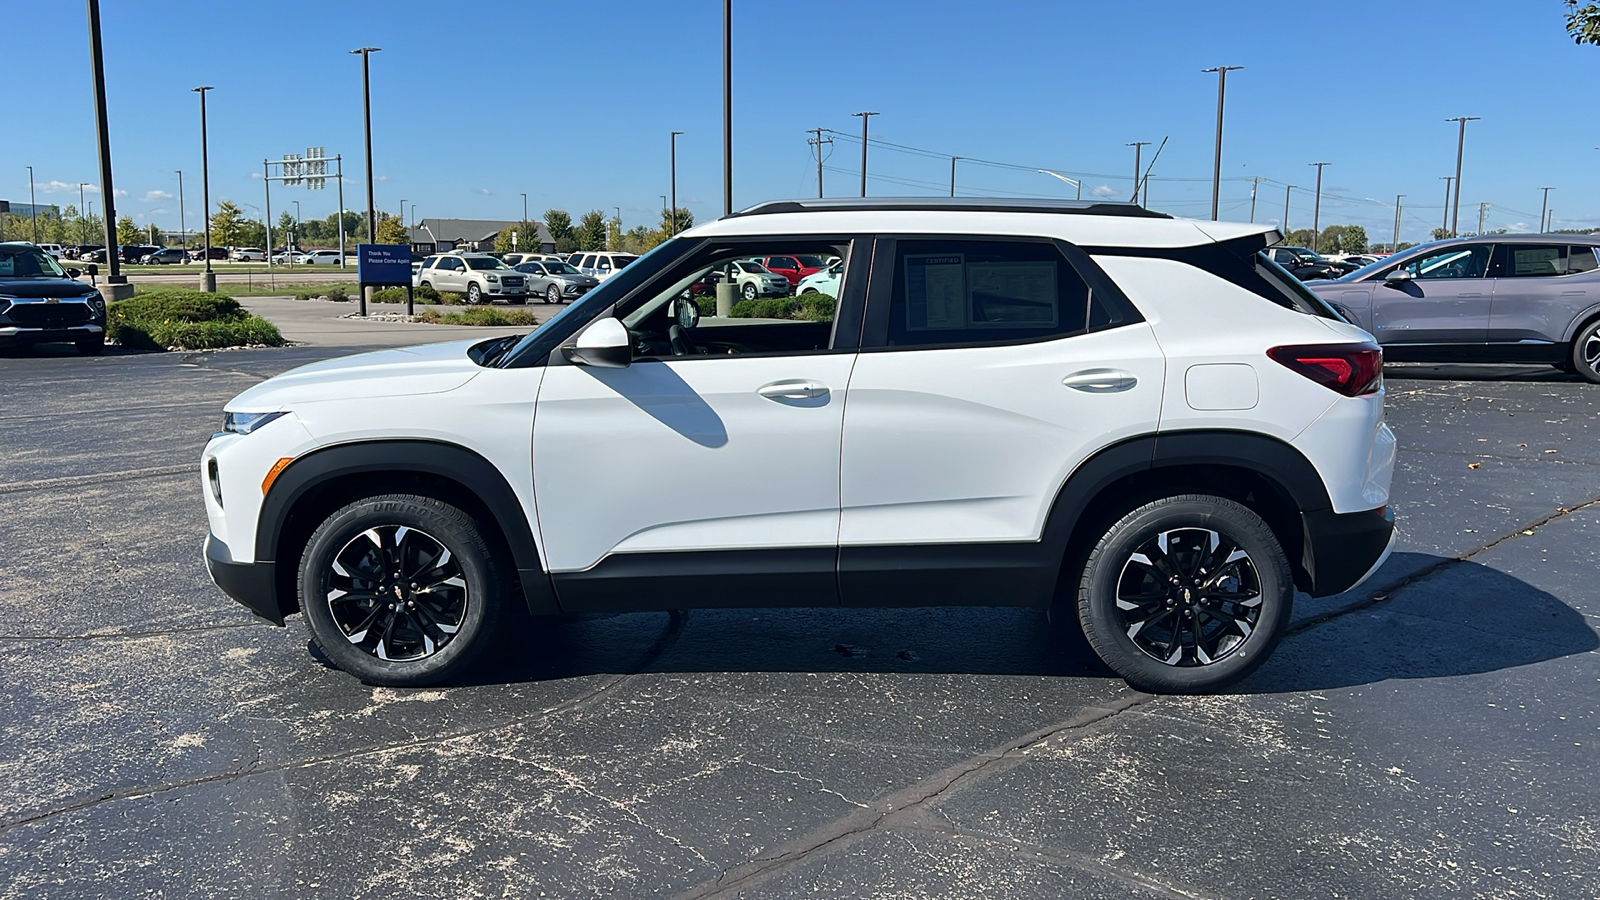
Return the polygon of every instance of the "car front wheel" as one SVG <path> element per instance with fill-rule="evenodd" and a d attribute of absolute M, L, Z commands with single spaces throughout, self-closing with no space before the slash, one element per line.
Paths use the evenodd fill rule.
<path fill-rule="evenodd" d="M 545 294 L 546 303 L 557 304 L 560 302 L 561 296 L 558 286 L 553 284 L 547 287 Z"/>
<path fill-rule="evenodd" d="M 1078 617 L 1085 636 L 1099 657 L 1137 690 L 1168 695 L 1214 691 L 1248 675 L 1263 663 L 1276 646 L 1289 620 L 1294 589 L 1288 559 L 1272 531 L 1253 511 L 1231 500 L 1207 495 L 1181 495 L 1154 501 L 1129 512 L 1107 530 L 1089 554 L 1078 589 Z"/>
<path fill-rule="evenodd" d="M 482 302 L 482 293 L 478 283 L 473 283 L 469 285 L 467 293 L 467 303 L 474 305 L 478 304 Z"/>
<path fill-rule="evenodd" d="M 1581 329 L 1573 341 L 1570 360 L 1573 372 L 1588 382 L 1600 384 L 1600 320 L 1596 320 Z"/>
<path fill-rule="evenodd" d="M 436 499 L 415 495 L 395 494 L 366 497 L 333 512 L 313 533 L 302 556 L 298 573 L 299 599 L 315 644 L 340 668 L 371 685 L 416 686 L 439 683 L 471 669 L 492 642 L 502 613 L 508 569 L 492 540 L 469 514 Z"/>
<path fill-rule="evenodd" d="M 754 283 L 746 283 L 741 291 L 745 300 L 755 300 L 758 296 L 758 290 Z"/>

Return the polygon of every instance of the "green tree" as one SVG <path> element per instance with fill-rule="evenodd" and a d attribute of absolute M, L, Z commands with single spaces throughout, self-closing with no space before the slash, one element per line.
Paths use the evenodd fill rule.
<path fill-rule="evenodd" d="M 1568 10 L 1565 15 L 1566 19 L 1566 30 L 1578 45 L 1588 44 L 1600 47 L 1600 3 L 1590 3 L 1580 6 L 1580 0 L 1563 0 Z"/>
<path fill-rule="evenodd" d="M 410 241 L 407 231 L 397 217 L 379 213 L 377 240 L 378 244 L 403 245 L 409 245 Z"/>
<path fill-rule="evenodd" d="M 575 229 L 578 240 L 578 250 L 601 250 L 605 249 L 607 234 L 607 227 L 606 218 L 600 210 L 592 210 L 583 215 Z"/>
<path fill-rule="evenodd" d="M 1305 247 L 1309 248 L 1313 242 L 1316 235 L 1311 229 L 1302 229 L 1291 232 L 1285 239 L 1284 243 L 1290 246 Z"/>
<path fill-rule="evenodd" d="M 1340 225 L 1331 225 L 1324 228 L 1311 248 L 1321 253 L 1335 253 L 1340 252 L 1340 240 L 1346 226 Z"/>
<path fill-rule="evenodd" d="M 540 243 L 537 224 L 529 221 L 521 221 L 511 228 L 502 231 L 496 236 L 495 247 L 496 252 L 538 252 Z M 512 233 L 516 233 L 516 241 L 512 240 Z"/>
<path fill-rule="evenodd" d="M 239 245 L 240 228 L 244 220 L 242 210 L 231 201 L 223 200 L 219 204 L 216 212 L 212 214 L 210 223 L 212 246 L 230 247 Z"/>
<path fill-rule="evenodd" d="M 551 209 L 544 212 L 543 219 L 547 231 L 556 245 L 559 252 L 569 252 L 576 249 L 576 236 L 573 229 L 570 214 L 563 210 Z M 568 248 L 562 251 L 563 246 Z"/>
<path fill-rule="evenodd" d="M 119 245 L 130 245 L 143 243 L 148 236 L 134 221 L 130 216 L 122 216 L 116 222 L 116 237 Z"/>
<path fill-rule="evenodd" d="M 262 222 L 255 220 L 242 220 L 239 225 L 236 246 L 266 248 L 268 243 L 266 229 Z"/>
<path fill-rule="evenodd" d="M 1367 253 L 1369 242 L 1368 236 L 1363 226 L 1355 225 L 1346 225 L 1340 236 L 1339 245 L 1340 252 L 1350 254 Z"/>
<path fill-rule="evenodd" d="M 663 208 L 660 219 L 660 229 L 668 235 L 674 235 L 682 232 L 692 227 L 694 223 L 693 214 L 685 208 L 679 207 L 675 216 L 669 215 L 668 211 Z"/>
<path fill-rule="evenodd" d="M 1448 229 L 1443 227 L 1438 227 L 1433 229 L 1432 229 L 1430 233 L 1432 240 L 1442 240 L 1448 238 L 1450 234 Z"/>

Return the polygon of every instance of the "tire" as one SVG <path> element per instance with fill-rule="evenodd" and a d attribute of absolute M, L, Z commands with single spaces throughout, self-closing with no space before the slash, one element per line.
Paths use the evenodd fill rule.
<path fill-rule="evenodd" d="M 743 287 L 741 292 L 744 299 L 749 300 L 753 300 L 757 299 L 759 293 L 757 288 L 754 283 L 746 283 Z"/>
<path fill-rule="evenodd" d="M 467 304 L 472 305 L 476 305 L 483 302 L 483 295 L 481 289 L 478 284 L 474 282 L 469 284 L 466 299 Z"/>
<path fill-rule="evenodd" d="M 1571 345 L 1570 356 L 1571 370 L 1581 378 L 1589 383 L 1600 384 L 1600 318 L 1587 324 L 1577 332 Z"/>
<path fill-rule="evenodd" d="M 425 280 L 419 283 L 418 287 L 431 288 L 431 284 Z"/>
<path fill-rule="evenodd" d="M 1273 532 L 1253 511 L 1231 500 L 1209 495 L 1181 495 L 1150 502 L 1129 512 L 1109 528 L 1089 553 L 1078 588 L 1078 620 L 1093 651 L 1135 689 L 1157 694 L 1187 694 L 1214 691 L 1245 677 L 1259 667 L 1275 648 L 1289 621 L 1294 591 L 1288 559 Z M 1216 596 L 1229 586 L 1228 597 Z"/>
<path fill-rule="evenodd" d="M 74 341 L 74 345 L 80 356 L 100 356 L 105 350 L 105 337 L 103 333 L 92 337 L 82 338 Z"/>
<path fill-rule="evenodd" d="M 802 296 L 809 294 L 818 293 L 817 289 L 811 287 L 807 287 L 801 291 L 799 295 Z"/>
<path fill-rule="evenodd" d="M 561 302 L 561 292 L 557 285 L 552 284 L 548 286 L 544 296 L 547 303 L 558 304 Z"/>
<path fill-rule="evenodd" d="M 509 564 L 472 516 L 442 501 L 417 495 L 393 494 L 363 498 L 334 512 L 313 532 L 298 566 L 299 598 L 312 638 L 329 660 L 367 684 L 392 686 L 424 686 L 450 680 L 470 670 L 494 642 L 509 592 Z"/>

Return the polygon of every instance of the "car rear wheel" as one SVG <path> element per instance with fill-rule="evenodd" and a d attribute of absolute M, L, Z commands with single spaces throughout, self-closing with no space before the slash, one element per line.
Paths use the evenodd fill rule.
<path fill-rule="evenodd" d="M 298 567 L 299 598 L 314 642 L 340 668 L 370 684 L 402 686 L 432 685 L 470 670 L 493 641 L 503 610 L 507 569 L 495 545 L 470 515 L 440 500 L 416 495 L 394 494 L 363 498 L 332 513 L 312 534 Z"/>
<path fill-rule="evenodd" d="M 1573 372 L 1588 382 L 1600 384 L 1600 319 L 1588 324 L 1579 331 L 1572 344 L 1570 360 Z"/>
<path fill-rule="evenodd" d="M 546 303 L 556 304 L 560 303 L 561 297 L 559 287 L 553 284 L 548 286 L 545 295 Z"/>
<path fill-rule="evenodd" d="M 1253 511 L 1231 500 L 1209 495 L 1181 495 L 1154 501 L 1129 512 L 1108 529 L 1089 554 L 1078 589 L 1078 617 L 1085 636 L 1099 657 L 1134 688 L 1154 693 L 1183 694 L 1214 691 L 1248 675 L 1263 663 L 1279 641 L 1289 619 L 1294 590 L 1288 559 L 1272 531 Z"/>

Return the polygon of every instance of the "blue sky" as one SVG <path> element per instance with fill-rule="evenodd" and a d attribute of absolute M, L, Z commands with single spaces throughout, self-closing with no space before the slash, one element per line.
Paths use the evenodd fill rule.
<path fill-rule="evenodd" d="M 1443 220 L 1444 175 L 1453 174 L 1457 128 L 1446 117 L 1469 114 L 1461 230 L 1476 228 L 1479 202 L 1489 202 L 1486 228 L 1533 229 L 1546 184 L 1558 227 L 1600 226 L 1600 122 L 1594 114 L 1600 48 L 1575 46 L 1564 33 L 1560 1 L 1393 3 L 1380 14 L 1263 3 L 920 2 L 734 0 L 734 206 L 815 193 L 815 165 L 805 130 L 819 126 L 859 135 L 858 110 L 873 110 L 872 138 L 943 154 L 1018 164 L 1022 170 L 958 163 L 959 194 L 1071 196 L 1072 187 L 1028 169 L 1083 173 L 1085 189 L 1124 198 L 1132 191 L 1132 141 L 1169 141 L 1152 173 L 1151 207 L 1176 214 L 1208 217 L 1217 76 L 1199 70 L 1222 63 L 1246 67 L 1229 75 L 1222 217 L 1248 220 L 1252 177 L 1262 177 L 1256 220 L 1281 221 L 1286 183 L 1296 184 L 1289 225 L 1311 224 L 1315 161 L 1327 161 L 1320 223 L 1362 223 L 1376 242 L 1391 235 L 1395 194 L 1406 194 L 1402 239 L 1418 240 Z M 561 5 L 509 2 L 326 1 L 300 14 L 253 4 L 215 3 L 193 10 L 102 0 L 117 212 L 170 228 L 178 223 L 176 169 L 182 169 L 190 224 L 200 212 L 197 84 L 215 85 L 209 101 L 212 198 L 262 206 L 261 160 L 319 145 L 346 156 L 346 206 L 364 206 L 359 58 L 347 52 L 364 44 L 384 48 L 372 57 L 376 204 L 397 213 L 404 198 L 423 217 L 520 218 L 524 191 L 531 209 L 621 210 L 625 226 L 655 222 L 668 184 L 668 132 L 678 129 L 678 199 L 703 221 L 721 214 L 721 4 L 717 0 Z M 77 203 L 78 181 L 98 182 L 84 5 L 51 1 L 13 9 L 6 51 L 14 118 L 0 144 L 0 198 L 27 201 L 27 165 L 34 165 L 40 202 Z M 950 161 L 872 146 L 869 191 L 880 196 L 946 192 Z M 829 197 L 859 192 L 859 142 L 841 138 L 832 147 L 824 182 Z M 305 217 L 331 215 L 338 203 L 329 190 L 274 188 L 274 214 L 299 200 Z"/>

